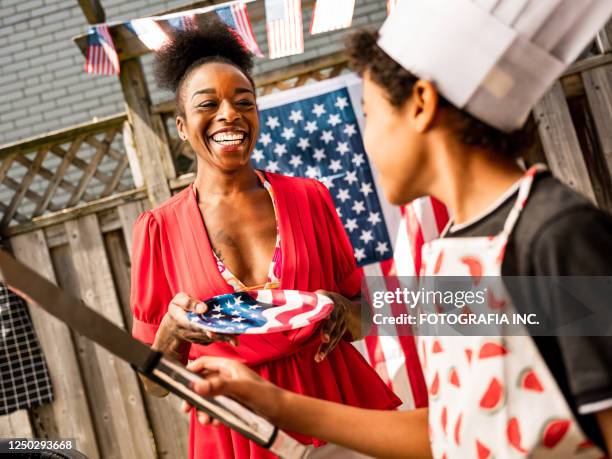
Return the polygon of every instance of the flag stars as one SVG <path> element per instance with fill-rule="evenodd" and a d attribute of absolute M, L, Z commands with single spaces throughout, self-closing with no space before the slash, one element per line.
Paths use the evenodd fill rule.
<path fill-rule="evenodd" d="M 337 213 L 339 218 L 343 218 L 342 210 L 338 207 L 336 207 L 336 213 Z"/>
<path fill-rule="evenodd" d="M 339 124 L 341 124 L 342 120 L 341 121 L 340 115 L 336 114 L 331 114 L 329 115 L 327 123 L 334 127 Z"/>
<path fill-rule="evenodd" d="M 270 172 L 275 173 L 280 171 L 280 168 L 277 161 L 270 161 L 267 163 L 266 170 Z"/>
<path fill-rule="evenodd" d="M 355 153 L 352 159 L 352 163 L 357 167 L 361 167 L 360 166 L 365 163 L 364 155 L 361 153 L 357 153 L 356 155 Z"/>
<path fill-rule="evenodd" d="M 298 123 L 298 122 L 303 120 L 303 118 L 302 111 L 300 110 L 293 111 L 292 109 L 290 117 L 289 118 L 294 124 Z"/>
<path fill-rule="evenodd" d="M 388 252 L 389 250 L 387 242 L 379 242 L 381 241 L 377 242 L 376 250 L 381 256 Z"/>
<path fill-rule="evenodd" d="M 288 141 L 293 138 L 295 137 L 294 129 L 292 128 L 283 128 L 283 131 L 281 135 L 284 139 Z"/>
<path fill-rule="evenodd" d="M 323 104 L 314 104 L 312 112 L 315 116 L 316 115 L 318 119 L 321 116 L 326 113 L 326 111 Z"/>
<path fill-rule="evenodd" d="M 366 258 L 365 251 L 364 249 L 360 248 L 354 250 L 354 255 L 357 262 L 361 262 L 362 260 Z"/>
<path fill-rule="evenodd" d="M 362 201 L 355 201 L 351 209 L 358 215 L 359 215 L 366 210 L 365 207 L 364 202 Z"/>
<path fill-rule="evenodd" d="M 267 119 L 266 124 L 270 129 L 274 129 L 279 126 L 280 126 L 280 121 L 279 123 L 278 117 L 269 116 Z"/>
<path fill-rule="evenodd" d="M 313 155 L 314 159 L 319 162 L 324 159 L 326 158 L 326 153 L 325 155 L 324 149 L 315 149 L 315 151 Z"/>
<path fill-rule="evenodd" d="M 366 244 L 373 240 L 374 238 L 372 234 L 372 231 L 368 230 L 362 230 L 359 239 L 363 241 Z"/>
<path fill-rule="evenodd" d="M 367 196 L 371 193 L 373 193 L 372 184 L 367 182 L 363 182 L 360 188 L 361 193 L 367 198 Z"/>
<path fill-rule="evenodd" d="M 274 153 L 275 153 L 280 157 L 287 153 L 287 149 L 285 144 L 276 144 L 276 146 L 274 148 Z"/>
<path fill-rule="evenodd" d="M 297 144 L 298 147 L 304 151 L 310 146 L 310 142 L 308 138 L 300 138 Z"/>
<path fill-rule="evenodd" d="M 334 139 L 333 134 L 331 130 L 327 131 L 323 131 L 322 136 L 321 134 L 320 140 L 321 140 L 327 144 L 333 141 L 334 141 Z"/>
<path fill-rule="evenodd" d="M 344 129 L 343 131 L 344 135 L 345 133 L 349 138 L 356 134 L 356 128 L 354 124 L 347 124 Z"/>
<path fill-rule="evenodd" d="M 215 319 L 219 319 L 223 317 L 225 315 L 218 313 L 214 314 L 213 315 L 212 313 L 211 318 Z"/>
<path fill-rule="evenodd" d="M 347 220 L 344 226 L 347 230 L 348 231 L 351 233 L 358 228 L 358 225 L 356 219 L 347 219 Z"/>
<path fill-rule="evenodd" d="M 329 168 L 332 172 L 337 173 L 338 173 L 339 170 L 342 170 L 341 160 L 332 160 L 329 166 Z"/>
<path fill-rule="evenodd" d="M 350 150 L 347 142 L 339 142 L 336 148 L 336 151 L 343 155 L 349 151 Z"/>
<path fill-rule="evenodd" d="M 347 200 L 351 199 L 351 197 L 348 189 L 340 189 L 336 197 L 343 203 Z"/>
<path fill-rule="evenodd" d="M 259 141 L 265 147 L 271 143 L 272 141 L 270 133 L 264 133 L 262 134 L 261 135 Z"/>
<path fill-rule="evenodd" d="M 348 106 L 348 102 L 346 97 L 339 97 L 336 99 L 336 103 L 334 104 L 338 109 L 342 110 Z"/>
<path fill-rule="evenodd" d="M 319 168 L 317 167 L 312 166 L 308 166 L 306 171 L 305 174 L 307 177 L 311 178 L 315 178 L 319 176 L 320 175 Z"/>
<path fill-rule="evenodd" d="M 355 171 L 349 171 L 351 172 L 347 172 L 345 177 L 344 178 L 345 182 L 346 181 L 351 185 L 358 180 L 356 174 L 358 173 Z"/>
<path fill-rule="evenodd" d="M 304 163 L 299 155 L 292 155 L 289 164 L 291 164 L 294 169 L 298 167 Z"/>
<path fill-rule="evenodd" d="M 254 149 L 254 150 L 251 157 L 254 160 L 258 163 L 264 159 L 263 151 L 259 149 Z"/>
<path fill-rule="evenodd" d="M 237 323 L 244 321 L 242 320 L 246 320 L 242 317 L 234 317 L 233 319 L 232 317 L 232 322 L 239 322 Z"/>
<path fill-rule="evenodd" d="M 312 134 L 319 129 L 318 128 L 316 121 L 307 121 L 306 125 L 304 128 L 304 130 L 310 134 Z"/>
<path fill-rule="evenodd" d="M 374 226 L 382 221 L 379 212 L 370 212 L 367 220 Z"/>
<path fill-rule="evenodd" d="M 319 180 L 329 189 L 334 188 L 333 179 L 332 177 L 323 177 Z"/>

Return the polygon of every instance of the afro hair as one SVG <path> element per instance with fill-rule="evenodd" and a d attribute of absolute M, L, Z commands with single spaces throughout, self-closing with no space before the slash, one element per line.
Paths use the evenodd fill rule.
<path fill-rule="evenodd" d="M 252 84 L 251 71 L 253 67 L 253 56 L 243 45 L 238 37 L 219 19 L 214 15 L 207 15 L 199 19 L 197 28 L 176 31 L 170 41 L 155 54 L 154 73 L 156 81 L 159 87 L 174 92 L 178 97 L 182 83 L 193 69 L 205 63 L 212 62 L 220 62 L 230 64 L 241 70 Z"/>

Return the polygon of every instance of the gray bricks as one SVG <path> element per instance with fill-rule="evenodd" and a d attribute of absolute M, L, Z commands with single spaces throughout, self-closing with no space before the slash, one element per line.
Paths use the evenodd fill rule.
<path fill-rule="evenodd" d="M 88 26 L 77 2 L 73 0 L 0 0 L 0 145 L 90 120 L 94 117 L 108 116 L 125 110 L 120 86 L 116 77 L 93 76 L 84 74 L 83 69 L 85 59 L 72 41 L 72 37 L 86 32 Z M 272 61 L 268 59 L 256 60 L 255 72 L 265 72 L 341 49 L 346 30 L 313 37 L 309 36 L 308 29 L 311 19 L 311 2 L 303 1 L 304 33 L 306 40 L 305 54 Z M 145 16 L 186 4 L 189 0 L 103 0 L 108 22 Z M 386 15 L 385 0 L 356 0 L 354 27 L 365 24 L 379 25 Z M 171 94 L 157 89 L 151 75 L 151 57 L 147 56 L 143 61 L 152 100 L 156 102 L 171 99 Z M 267 43 L 264 23 L 255 23 L 254 28 L 260 47 L 267 53 Z"/>

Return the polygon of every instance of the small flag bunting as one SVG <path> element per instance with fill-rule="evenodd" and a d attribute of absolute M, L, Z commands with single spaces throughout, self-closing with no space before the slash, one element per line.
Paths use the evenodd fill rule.
<path fill-rule="evenodd" d="M 246 49 L 259 58 L 264 56 L 260 49 L 253 32 L 247 10 L 246 4 L 239 2 L 215 10 L 217 14 L 226 25 L 237 34 Z"/>
<path fill-rule="evenodd" d="M 301 5 L 301 0 L 265 0 L 266 21 L 269 53 L 271 59 L 283 57 L 302 53 L 304 51 L 303 28 Z"/>
<path fill-rule="evenodd" d="M 391 14 L 397 6 L 400 0 L 387 0 L 387 15 Z"/>
<path fill-rule="evenodd" d="M 310 31 L 312 35 L 341 29 L 349 27 L 352 22 L 355 0 L 317 0 L 314 7 L 312 21 Z"/>
<path fill-rule="evenodd" d="M 162 28 L 158 22 L 151 18 L 141 18 L 139 19 L 131 20 L 129 25 L 142 43 L 151 50 L 158 50 L 169 40 L 169 36 Z"/>
<path fill-rule="evenodd" d="M 118 55 L 107 25 L 103 24 L 90 27 L 88 37 L 88 45 L 85 66 L 85 73 L 103 75 L 118 75 L 120 70 Z"/>

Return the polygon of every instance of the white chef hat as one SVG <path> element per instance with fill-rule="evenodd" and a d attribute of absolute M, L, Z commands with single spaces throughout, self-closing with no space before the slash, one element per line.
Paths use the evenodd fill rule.
<path fill-rule="evenodd" d="M 462 108 L 486 123 L 504 131 L 511 131 L 521 127 L 525 122 L 533 106 L 560 75 L 576 58 L 612 14 L 612 0 L 401 0 L 380 30 L 379 46 L 393 59 L 420 78 L 434 82 L 441 93 L 458 108 Z"/>

